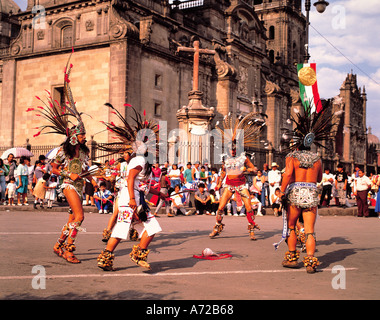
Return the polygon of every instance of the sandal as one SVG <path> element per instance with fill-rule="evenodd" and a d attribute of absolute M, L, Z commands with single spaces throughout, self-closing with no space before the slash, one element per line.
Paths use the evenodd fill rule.
<path fill-rule="evenodd" d="M 67 262 L 75 264 L 81 263 L 81 261 L 77 258 L 76 257 L 74 254 L 70 255 L 67 255 L 68 251 L 66 251 L 62 256 Z"/>
<path fill-rule="evenodd" d="M 64 253 L 63 246 L 63 244 L 61 244 L 58 242 L 54 245 L 53 250 L 53 252 L 59 256 L 60 257 L 62 257 Z"/>

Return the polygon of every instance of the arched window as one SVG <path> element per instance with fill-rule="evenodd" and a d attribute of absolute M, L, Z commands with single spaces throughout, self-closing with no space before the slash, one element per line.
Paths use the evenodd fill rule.
<path fill-rule="evenodd" d="M 61 47 L 71 47 L 73 44 L 73 29 L 71 25 L 70 25 L 63 27 L 61 30 Z"/>
<path fill-rule="evenodd" d="M 274 26 L 270 26 L 269 31 L 269 40 L 274 40 L 275 38 L 275 28 Z"/>
<path fill-rule="evenodd" d="M 67 18 L 63 18 L 54 23 L 52 29 L 53 27 L 52 44 L 53 48 L 70 47 L 74 45 L 75 39 L 75 35 L 74 37 L 75 31 L 75 25 L 73 20 Z"/>

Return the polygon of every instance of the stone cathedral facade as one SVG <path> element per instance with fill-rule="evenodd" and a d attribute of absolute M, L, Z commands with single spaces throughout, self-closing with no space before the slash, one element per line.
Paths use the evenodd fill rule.
<path fill-rule="evenodd" d="M 148 117 L 166 123 L 168 133 L 181 129 L 190 136 L 200 128 L 211 130 L 216 122 L 230 112 L 239 117 L 253 110 L 268 114 L 267 124 L 256 150 L 257 164 L 275 161 L 283 165 L 284 159 L 280 147 L 282 134 L 281 129 L 290 125 L 287 121 L 292 113 L 301 108 L 296 63 L 303 63 L 306 21 L 301 9 L 301 0 L 199 0 L 170 2 L 166 0 L 29 0 L 26 11 L 8 10 L 0 22 L 11 21 L 18 32 L 11 33 L 0 50 L 0 145 L 5 146 L 23 145 L 28 137 L 33 145 L 59 144 L 52 135 L 33 137 L 40 120 L 24 110 L 42 103 L 34 96 L 43 98 L 47 89 L 57 100 L 63 102 L 63 69 L 73 48 L 71 82 L 73 94 L 79 109 L 92 117 L 84 117 L 88 137 L 100 142 L 107 142 L 111 137 L 99 121 L 115 121 L 114 116 L 103 104 L 109 102 L 128 116 L 128 103 L 141 111 L 145 110 Z M 361 152 L 352 147 L 355 139 L 365 139 L 366 127 L 365 92 L 359 90 L 352 76 L 341 90 L 344 100 L 337 108 L 352 110 L 342 115 L 339 135 L 327 151 L 323 151 L 326 159 L 332 163 L 339 161 L 365 163 Z M 193 48 L 194 41 L 199 41 L 200 49 L 209 49 L 210 54 L 200 54 L 198 76 L 199 92 L 192 92 L 194 53 L 177 50 L 181 47 Z M 190 156 L 192 161 L 210 155 L 200 149 Z M 175 144 L 182 137 L 168 134 L 169 143 Z"/>

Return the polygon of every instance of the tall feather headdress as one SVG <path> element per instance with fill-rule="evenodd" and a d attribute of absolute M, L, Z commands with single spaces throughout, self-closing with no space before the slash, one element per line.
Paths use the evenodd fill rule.
<path fill-rule="evenodd" d="M 238 143 L 244 142 L 244 148 L 249 148 L 258 147 L 258 143 L 260 136 L 260 134 L 266 124 L 267 115 L 262 113 L 251 112 L 244 116 L 240 116 L 235 119 L 233 117 L 230 113 L 223 118 L 223 129 L 219 125 L 219 120 L 215 126 L 219 135 L 219 139 L 222 141 L 218 141 L 216 145 L 220 143 L 231 144 L 232 148 L 235 148 Z"/>
<path fill-rule="evenodd" d="M 294 125 L 294 129 L 283 129 L 283 142 L 286 150 L 291 151 L 302 148 L 310 148 L 313 143 L 317 146 L 325 148 L 322 142 L 335 137 L 338 124 L 338 118 L 343 111 L 338 111 L 332 114 L 332 100 L 327 100 L 322 104 L 322 108 L 320 112 L 316 111 L 312 112 L 311 107 L 311 103 L 305 105 L 305 111 L 301 114 L 298 110 L 293 118 L 291 115 L 290 120 Z"/>
<path fill-rule="evenodd" d="M 29 108 L 25 111 L 35 111 L 37 112 L 36 116 L 40 116 L 46 119 L 50 123 L 37 127 L 40 131 L 33 136 L 35 137 L 41 134 L 49 134 L 53 133 L 63 135 L 69 140 L 72 145 L 76 145 L 78 142 L 77 135 L 86 133 L 84 125 L 81 117 L 82 113 L 77 110 L 76 106 L 69 83 L 70 83 L 69 77 L 73 66 L 70 61 L 73 51 L 72 51 L 67 62 L 64 72 L 64 86 L 63 91 L 66 103 L 61 105 L 57 100 L 54 100 L 49 91 L 45 90 L 48 94 L 47 103 L 37 96 L 35 97 L 42 102 L 45 106 L 39 106 L 36 108 Z M 72 122 L 76 119 L 76 123 Z M 50 131 L 43 132 L 47 130 Z"/>
<path fill-rule="evenodd" d="M 118 141 L 106 143 L 99 145 L 99 149 L 107 152 L 107 155 L 119 153 L 123 153 L 125 151 L 130 151 L 137 154 L 143 155 L 147 151 L 151 153 L 155 156 L 157 156 L 159 151 L 158 147 L 159 127 L 155 120 L 146 120 L 146 114 L 145 109 L 142 117 L 133 106 L 128 105 L 133 111 L 134 114 L 129 116 L 131 120 L 132 118 L 131 125 L 120 112 L 109 103 L 104 104 L 111 109 L 111 113 L 115 114 L 119 120 L 120 124 L 116 124 L 112 122 L 102 122 L 114 136 L 114 138 Z"/>

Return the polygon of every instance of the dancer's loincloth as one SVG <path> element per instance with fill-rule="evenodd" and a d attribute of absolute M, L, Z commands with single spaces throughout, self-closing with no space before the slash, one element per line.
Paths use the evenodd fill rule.
<path fill-rule="evenodd" d="M 288 204 L 304 209 L 310 208 L 318 206 L 319 202 L 318 191 L 317 187 L 315 183 L 300 182 L 296 182 L 289 185 L 286 191 L 286 197 Z"/>
<path fill-rule="evenodd" d="M 234 179 L 229 179 L 228 175 L 225 182 L 225 188 L 226 188 L 231 192 L 233 193 L 238 192 L 241 196 L 244 189 L 247 189 L 245 176 L 243 175 L 239 177 Z"/>

